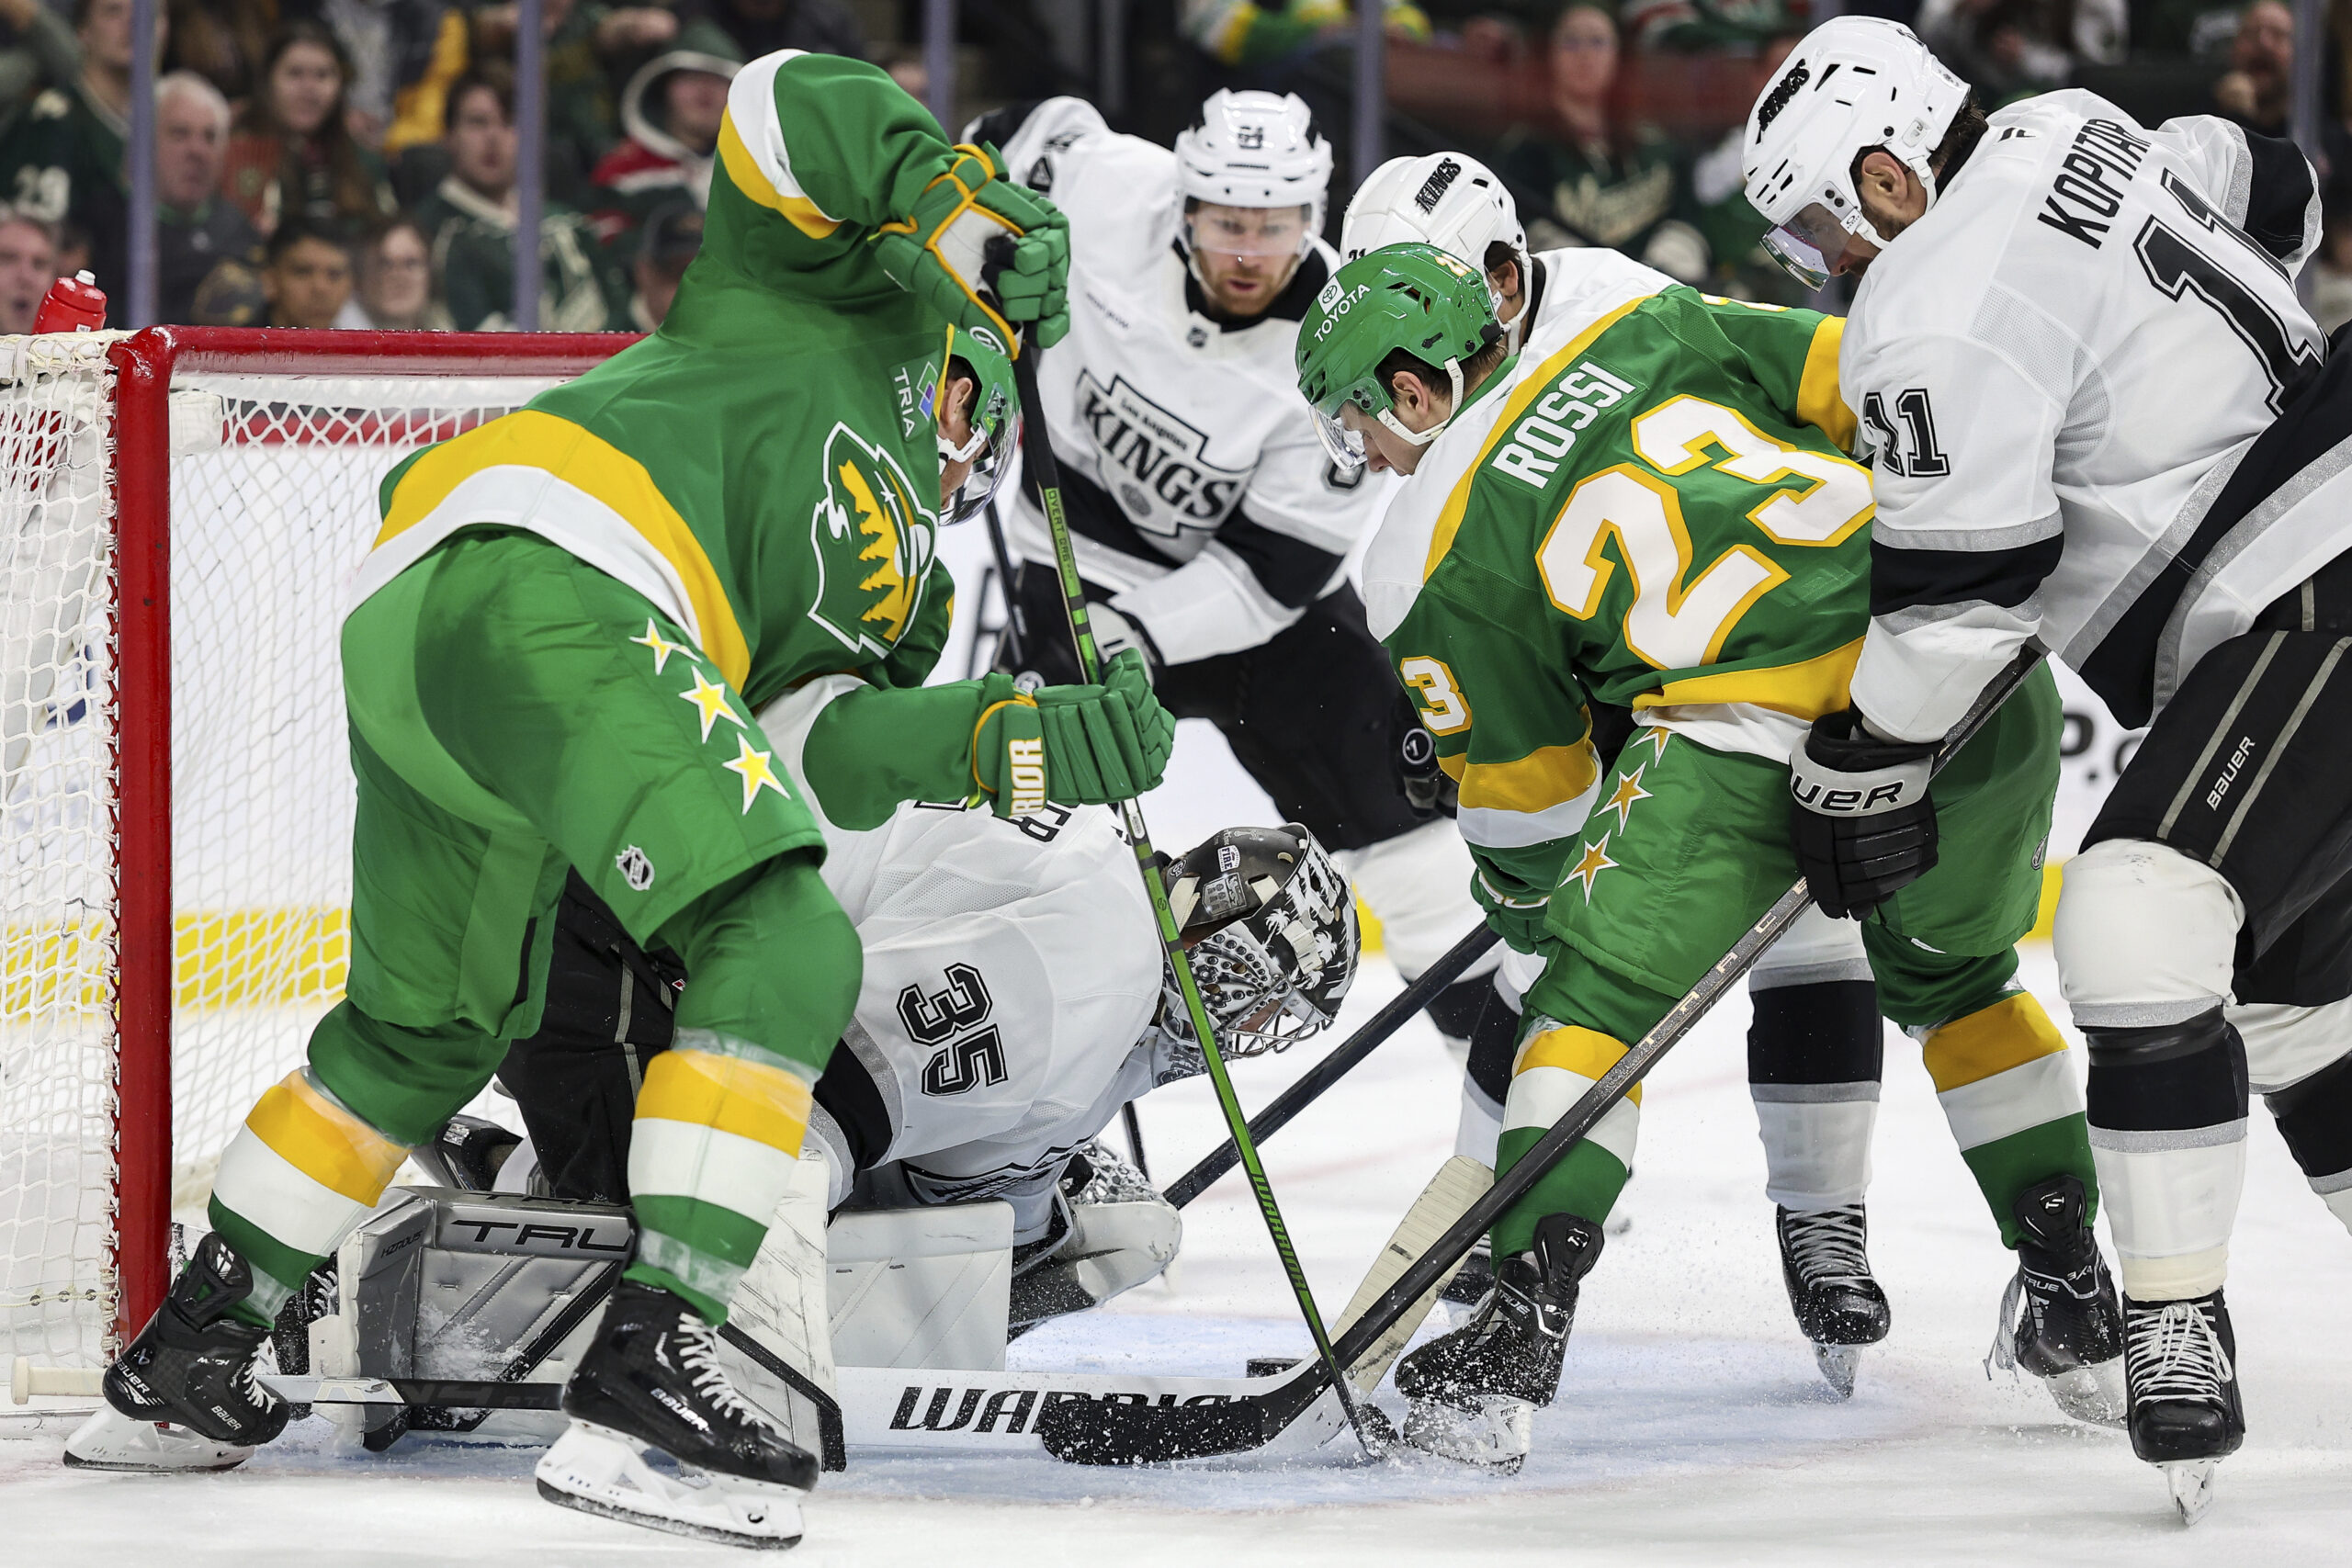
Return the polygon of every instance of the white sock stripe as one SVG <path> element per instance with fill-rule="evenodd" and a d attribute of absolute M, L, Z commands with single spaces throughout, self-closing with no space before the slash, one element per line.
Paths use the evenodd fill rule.
<path fill-rule="evenodd" d="M 1871 1138 L 1878 1107 L 1873 1100 L 1796 1103 L 1760 1101 L 1756 1106 L 1759 1137 L 1765 1148 L 1768 1198 L 1779 1206 L 1794 1211 L 1829 1210 L 1862 1201 L 1871 1176 Z"/>
<path fill-rule="evenodd" d="M 1522 1071 L 1514 1077 L 1505 1109 L 1503 1125 L 1505 1131 L 1548 1128 L 1576 1104 L 1595 1081 L 1562 1067 L 1542 1066 Z M 1588 1137 L 1630 1168 L 1638 1134 L 1639 1110 L 1631 1100 L 1621 1100 L 1601 1118 Z"/>
<path fill-rule="evenodd" d="M 632 1195 L 690 1198 L 711 1203 L 764 1224 L 792 1178 L 796 1156 L 774 1146 L 710 1126 L 642 1116 L 634 1122 L 628 1172 Z"/>
<path fill-rule="evenodd" d="M 2245 1175 L 2245 1145 L 2237 1142 L 2213 1146 L 2151 1152 L 2128 1152 L 2093 1146 L 2102 1204 L 2120 1254 L 2131 1259 L 2149 1260 L 2188 1257 L 2224 1248 L 2232 1230 Z"/>
<path fill-rule="evenodd" d="M 221 1158 L 212 1192 L 223 1206 L 284 1246 L 300 1252 L 322 1255 L 332 1252 L 350 1228 L 369 1208 L 321 1183 L 284 1157 L 246 1127 L 241 1126 Z"/>
<path fill-rule="evenodd" d="M 2043 1055 L 1971 1084 L 1940 1092 L 1938 1097 L 1958 1146 L 1963 1151 L 2083 1111 L 2084 1104 L 2072 1052 Z"/>
<path fill-rule="evenodd" d="M 2246 1136 L 2247 1120 L 2242 1119 L 2196 1128 L 2136 1131 L 2108 1129 L 2093 1125 L 2088 1132 L 2092 1147 L 2124 1154 L 2158 1154 L 2171 1151 L 2212 1148 L 2243 1144 Z"/>

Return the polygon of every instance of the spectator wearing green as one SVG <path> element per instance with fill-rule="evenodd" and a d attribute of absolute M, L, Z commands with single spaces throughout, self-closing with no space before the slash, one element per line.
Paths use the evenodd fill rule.
<path fill-rule="evenodd" d="M 488 62 L 473 69 L 452 85 L 447 99 L 446 146 L 452 170 L 417 208 L 415 218 L 430 238 L 434 269 L 453 327 L 460 331 L 513 329 L 514 254 L 519 218 L 516 192 L 517 141 L 513 117 L 513 73 L 501 62 Z M 541 220 L 539 241 L 541 279 L 538 328 L 543 331 L 594 331 L 603 328 L 609 308 L 592 235 L 581 214 L 551 202 Z"/>
<path fill-rule="evenodd" d="M 0 204 L 45 223 L 74 226 L 88 236 L 90 265 L 101 287 L 112 292 L 127 287 L 128 191 L 124 168 L 130 93 L 130 0 L 75 0 L 73 21 L 83 61 L 78 75 L 41 92 L 0 140 Z M 168 29 L 160 11 L 157 21 L 159 51 Z"/>

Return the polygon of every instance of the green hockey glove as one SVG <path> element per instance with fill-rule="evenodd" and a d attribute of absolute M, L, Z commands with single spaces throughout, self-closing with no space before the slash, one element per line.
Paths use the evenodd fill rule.
<path fill-rule="evenodd" d="M 1013 349 L 1017 327 L 1030 326 L 1038 347 L 1051 346 L 1067 333 L 1069 324 L 1067 288 L 1069 251 L 1067 220 L 1049 201 L 1001 175 L 1001 156 L 991 148 L 964 144 L 949 167 L 925 188 L 906 220 L 882 225 L 872 239 L 878 263 L 892 279 L 966 329 L 987 329 Z M 990 240 L 1013 241 L 1001 271 L 984 282 L 983 265 Z"/>
<path fill-rule="evenodd" d="M 984 705 L 972 736 L 973 777 L 997 816 L 1009 818 L 1032 814 L 1049 802 L 1063 804 L 1112 804 L 1131 798 L 1159 784 L 1172 750 L 1175 719 L 1153 696 L 1140 653 L 1129 649 L 1114 660 L 1104 683 L 1045 687 L 1032 694 L 1017 694 L 1008 677 L 990 675 L 983 684 Z"/>

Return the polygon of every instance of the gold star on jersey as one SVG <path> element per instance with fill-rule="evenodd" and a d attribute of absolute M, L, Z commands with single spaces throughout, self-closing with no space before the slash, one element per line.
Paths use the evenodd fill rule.
<path fill-rule="evenodd" d="M 1588 905 L 1591 900 L 1593 885 L 1601 872 L 1617 867 L 1619 863 L 1609 857 L 1606 852 L 1608 835 L 1604 833 L 1600 839 L 1585 846 L 1578 861 L 1567 873 L 1567 878 L 1581 882 Z"/>
<path fill-rule="evenodd" d="M 1620 830 L 1627 825 L 1631 811 L 1636 802 L 1653 797 L 1651 793 L 1642 788 L 1640 781 L 1645 763 L 1621 776 L 1612 793 L 1600 807 L 1602 811 L 1613 810 L 1618 813 Z"/>
<path fill-rule="evenodd" d="M 717 720 L 723 716 L 740 728 L 746 728 L 731 708 L 724 684 L 712 682 L 700 667 L 696 665 L 692 671 L 695 685 L 689 691 L 679 694 L 681 699 L 695 706 L 700 719 L 701 738 L 707 743 Z"/>
<path fill-rule="evenodd" d="M 655 674 L 663 673 L 668 657 L 674 653 L 682 653 L 690 651 L 685 644 L 670 642 L 663 638 L 655 621 L 649 616 L 645 637 L 628 639 L 631 643 L 650 649 L 653 652 Z"/>
<path fill-rule="evenodd" d="M 770 788 L 789 799 L 790 795 L 773 766 L 773 752 L 753 749 L 747 737 L 738 736 L 739 754 L 737 759 L 722 763 L 722 768 L 737 773 L 743 781 L 742 813 L 748 816 L 761 788 Z"/>

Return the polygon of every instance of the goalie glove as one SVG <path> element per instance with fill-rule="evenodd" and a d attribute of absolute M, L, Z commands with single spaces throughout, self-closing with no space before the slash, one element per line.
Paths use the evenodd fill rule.
<path fill-rule="evenodd" d="M 893 280 L 965 329 L 989 329 L 1010 344 L 1022 326 L 1031 327 L 1038 347 L 1051 346 L 1069 332 L 1067 289 L 1069 252 L 1067 219 L 1049 202 L 1001 175 L 1001 157 L 991 148 L 967 144 L 956 147 L 956 159 L 920 195 L 909 218 L 880 226 L 872 240 L 877 262 Z M 1004 265 L 984 276 L 984 261 L 996 239 L 1012 242 L 997 253 Z"/>
<path fill-rule="evenodd" d="M 1865 729 L 1859 710 L 1849 708 L 1819 717 L 1791 763 L 1792 847 L 1814 902 L 1831 918 L 1860 918 L 1934 867 L 1938 859 L 1938 822 L 1928 786 L 1933 744 L 1883 740 Z"/>
<path fill-rule="evenodd" d="M 972 735 L 974 783 L 1001 818 L 1034 814 L 1049 802 L 1069 805 L 1114 804 L 1142 794 L 1159 784 L 1172 748 L 1175 720 L 1153 695 L 1139 651 L 1130 650 L 1113 660 L 1103 684 L 1052 686 L 1022 693 L 1011 677 L 994 673 L 983 681 L 983 707 Z"/>

